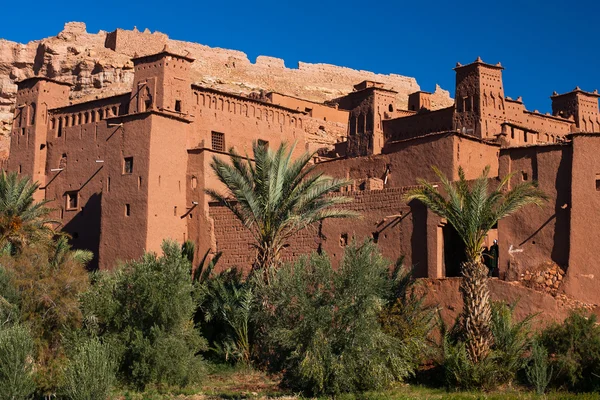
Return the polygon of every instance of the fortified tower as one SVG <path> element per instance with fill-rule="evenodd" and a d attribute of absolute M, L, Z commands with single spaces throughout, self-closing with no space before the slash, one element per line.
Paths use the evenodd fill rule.
<path fill-rule="evenodd" d="M 456 73 L 455 109 L 453 120 L 453 129 L 484 139 L 493 139 L 495 135 L 502 131 L 501 124 L 506 120 L 505 101 L 502 79 L 502 73 L 503 67 L 499 64 L 493 65 L 485 63 L 478 57 L 476 61 L 464 66 L 459 63 L 454 69 Z"/>
<path fill-rule="evenodd" d="M 384 88 L 384 84 L 378 82 L 364 81 L 354 86 L 356 91 L 334 101 L 338 103 L 339 108 L 350 111 L 348 135 L 348 155 L 353 156 L 360 156 L 376 154 L 381 154 L 383 148 L 385 144 L 385 140 L 383 128 L 383 120 L 392 118 L 395 110 L 394 103 L 397 92 Z"/>
<path fill-rule="evenodd" d="M 38 201 L 43 200 L 45 196 L 43 190 L 46 183 L 46 170 L 47 138 L 49 121 L 47 110 L 67 105 L 69 101 L 69 84 L 42 77 L 32 77 L 18 83 L 17 100 L 13 123 L 8 169 L 12 171 L 16 171 L 25 176 L 30 176 L 34 182 L 39 182 L 40 190 L 34 194 L 34 199 Z"/>
<path fill-rule="evenodd" d="M 573 118 L 577 127 L 580 132 L 600 132 L 600 116 L 598 104 L 598 99 L 600 95 L 596 89 L 594 92 L 586 92 L 577 87 L 573 91 L 562 94 L 555 93 L 551 96 L 552 104 L 552 112 L 554 116 L 559 116 L 565 118 Z"/>
<path fill-rule="evenodd" d="M 133 58 L 134 68 L 134 84 L 132 89 L 129 110 L 130 114 L 145 112 L 150 110 L 171 112 L 184 115 L 188 115 L 191 108 L 190 99 L 190 67 L 194 59 L 186 56 L 173 53 L 166 47 L 159 53 L 146 56 Z"/>

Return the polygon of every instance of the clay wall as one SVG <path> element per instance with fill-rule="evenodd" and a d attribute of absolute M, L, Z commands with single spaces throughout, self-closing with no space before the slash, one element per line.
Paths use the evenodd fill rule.
<path fill-rule="evenodd" d="M 496 144 L 486 143 L 470 137 L 461 135 L 454 135 L 454 163 L 452 179 L 458 181 L 458 169 L 462 167 L 467 179 L 474 179 L 481 175 L 484 169 L 489 166 L 490 170 L 488 176 L 490 178 L 498 177 L 498 162 L 500 150 L 500 145 Z"/>
<path fill-rule="evenodd" d="M 564 269 L 569 263 L 569 230 L 571 215 L 571 167 L 572 147 L 567 144 L 555 144 L 501 149 L 500 153 L 499 172 L 501 178 L 513 172 L 510 188 L 521 182 L 537 181 L 541 190 L 549 196 L 549 200 L 543 207 L 529 206 L 500 221 L 498 225 L 500 254 L 499 267 L 502 274 L 506 273 L 506 277 L 511 280 L 516 280 L 528 270 L 532 271 L 547 262 L 554 262 Z"/>
<path fill-rule="evenodd" d="M 145 250 L 159 252 L 163 240 L 171 239 L 181 243 L 188 239 L 187 224 L 188 212 L 193 204 L 187 202 L 186 188 L 187 182 L 186 172 L 188 163 L 187 144 L 187 132 L 190 126 L 187 122 L 163 113 L 151 115 L 150 119 L 151 131 L 145 133 L 149 136 L 148 167 L 147 183 L 148 191 L 148 208 L 147 219 L 148 232 L 145 245 Z"/>
<path fill-rule="evenodd" d="M 285 250 L 285 260 L 297 259 L 298 256 L 319 250 L 326 252 L 336 267 L 342 260 L 344 248 L 354 240 L 360 243 L 367 238 L 373 239 L 379 246 L 384 256 L 393 263 L 401 256 L 405 256 L 406 265 L 415 265 L 417 277 L 427 276 L 427 261 L 426 214 L 425 209 L 419 204 L 408 206 L 402 199 L 408 188 L 392 188 L 381 190 L 371 190 L 355 191 L 342 194 L 353 199 L 345 208 L 359 212 L 362 218 L 349 220 L 330 220 L 301 232 L 290 240 L 290 247 Z M 247 229 L 243 227 L 229 210 L 215 203 L 210 204 L 210 216 L 213 220 L 217 251 L 222 251 L 223 255 L 218 264 L 220 270 L 236 265 L 247 270 L 251 265 L 256 252 L 251 246 L 253 239 Z"/>
<path fill-rule="evenodd" d="M 192 98 L 193 105 L 192 112 L 197 118 L 188 142 L 188 148 L 212 148 L 212 132 L 222 133 L 224 137 L 224 151 L 228 151 L 231 146 L 242 154 L 252 154 L 252 142 L 256 140 L 266 140 L 272 148 L 278 147 L 281 142 L 285 141 L 291 144 L 296 143 L 296 154 L 300 154 L 306 148 L 304 130 L 305 115 L 295 110 L 253 100 L 247 98 L 205 88 L 194 86 Z"/>
<path fill-rule="evenodd" d="M 598 156 L 600 152 L 600 136 L 596 135 L 575 134 L 572 141 L 573 157 L 571 176 L 572 181 L 570 209 L 571 221 L 569 233 L 570 237 L 570 251 L 564 289 L 567 294 L 584 301 L 600 304 L 600 293 L 598 289 L 598 280 L 600 276 L 597 253 L 593 250 L 600 239 L 600 224 L 597 217 L 600 206 L 600 160 Z"/>
<path fill-rule="evenodd" d="M 101 230 L 99 258 L 100 268 L 112 268 L 122 261 L 139 258 L 147 247 L 148 228 L 151 220 L 149 213 L 149 185 L 150 179 L 157 181 L 157 176 L 150 176 L 150 150 L 151 114 L 144 113 L 109 119 L 110 125 L 123 123 L 123 126 L 108 127 L 100 139 L 105 145 L 106 151 L 104 155 L 101 212 Z M 131 159 L 133 163 L 131 172 L 126 170 L 126 159 Z"/>
<path fill-rule="evenodd" d="M 400 118 L 392 119 L 383 122 L 386 141 L 395 141 L 409 139 L 435 132 L 442 132 L 452 130 L 452 120 L 454 112 L 454 107 L 450 107 L 444 109 L 433 111 L 429 111 L 425 110 L 417 114 Z"/>
<path fill-rule="evenodd" d="M 285 95 L 278 93 L 272 92 L 267 94 L 267 98 L 274 104 L 307 113 L 311 117 L 316 119 L 344 124 L 348 124 L 348 116 L 349 114 L 347 110 L 341 110 L 334 107 L 290 96 Z"/>

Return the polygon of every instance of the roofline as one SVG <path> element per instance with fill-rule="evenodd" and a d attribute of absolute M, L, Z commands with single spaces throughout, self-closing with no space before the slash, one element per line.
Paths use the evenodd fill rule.
<path fill-rule="evenodd" d="M 533 111 L 524 110 L 524 113 L 526 113 L 537 116 L 554 119 L 559 121 L 564 122 L 574 123 L 574 121 L 572 120 L 561 117 L 550 115 L 542 114 L 538 112 L 537 113 Z"/>
<path fill-rule="evenodd" d="M 575 93 L 580 93 L 589 96 L 593 97 L 600 98 L 600 93 L 596 92 L 588 92 L 583 90 L 578 87 L 573 90 L 572 91 L 560 94 L 554 94 L 550 96 L 551 99 L 568 95 Z"/>
<path fill-rule="evenodd" d="M 481 65 L 485 66 L 489 68 L 500 70 L 504 70 L 504 67 L 499 63 L 495 65 L 486 63 L 484 62 L 479 58 L 477 60 L 471 63 L 463 65 L 459 63 L 452 69 L 456 71 L 456 70 L 476 65 Z"/>
<path fill-rule="evenodd" d="M 308 102 L 314 104 L 324 106 L 330 108 L 334 110 L 338 110 L 334 106 L 323 103 L 321 103 L 314 101 L 305 99 L 298 97 L 285 94 L 280 92 L 274 91 L 270 91 L 265 94 L 267 95 L 272 94 L 276 94 L 287 97 L 302 101 Z M 340 111 L 344 111 L 348 112 L 346 110 L 339 110 Z"/>
<path fill-rule="evenodd" d="M 66 82 L 60 81 L 50 78 L 42 76 L 36 76 L 32 77 L 26 78 L 20 81 L 14 82 L 19 86 L 23 83 L 30 81 L 37 80 L 41 80 L 54 83 L 71 87 L 73 84 Z"/>
<path fill-rule="evenodd" d="M 194 62 L 195 60 L 194 58 L 175 53 L 171 51 L 165 50 L 159 51 L 161 52 L 141 56 L 134 57 L 131 59 L 135 65 L 136 61 L 137 61 L 152 57 L 160 56 L 165 55 L 169 55 L 184 59 L 190 62 Z"/>
<path fill-rule="evenodd" d="M 524 145 L 509 146 L 503 147 L 499 150 L 502 152 L 521 149 L 536 148 L 563 147 L 570 146 L 572 142 L 568 141 L 564 141 L 566 142 L 554 143 L 539 143 Z"/>
<path fill-rule="evenodd" d="M 115 99 L 116 98 L 121 97 L 130 96 L 130 92 L 127 92 L 123 93 L 107 97 L 89 100 L 77 103 L 67 105 L 67 106 L 58 107 L 47 110 L 54 113 L 57 112 L 62 112 L 63 110 L 88 104 L 91 104 L 97 102 L 101 102 L 105 100 Z"/>
<path fill-rule="evenodd" d="M 422 90 L 418 90 L 418 91 L 413 92 L 409 94 L 409 96 L 413 94 L 420 93 L 430 94 L 430 95 L 434 93 Z"/>
<path fill-rule="evenodd" d="M 222 94 L 228 96 L 242 100 L 251 102 L 284 110 L 297 114 L 308 115 L 306 112 L 282 106 L 275 104 L 254 99 L 233 93 L 220 90 L 199 85 L 200 84 L 191 84 L 192 89 L 198 89 L 214 93 Z"/>
<path fill-rule="evenodd" d="M 455 136 L 469 140 L 496 147 L 501 147 L 501 144 L 488 141 L 469 135 L 457 131 L 451 130 L 447 131 L 435 132 L 411 138 L 407 139 L 400 140 L 387 142 L 386 145 L 396 144 L 408 142 L 413 141 L 419 139 L 427 138 L 437 136 Z"/>

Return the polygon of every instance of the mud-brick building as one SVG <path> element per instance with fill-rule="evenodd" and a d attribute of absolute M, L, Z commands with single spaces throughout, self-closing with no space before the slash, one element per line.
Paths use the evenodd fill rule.
<path fill-rule="evenodd" d="M 355 198 L 351 206 L 364 216 L 359 220 L 326 222 L 297 236 L 287 251 L 289 257 L 315 250 L 325 251 L 338 261 L 351 238 L 371 237 L 391 260 L 403 255 L 421 277 L 438 278 L 457 276 L 462 244 L 450 225 L 417 203 L 406 204 L 402 196 L 422 178 L 435 180 L 431 165 L 455 179 L 461 166 L 470 180 L 478 176 L 485 167 L 490 165 L 492 181 L 514 172 L 511 185 L 519 181 L 536 180 L 551 199 L 544 208 L 530 207 L 499 223 L 487 239 L 500 241 L 500 279 L 516 280 L 525 272 L 553 262 L 568 272 L 560 289 L 576 299 L 600 303 L 600 294 L 594 289 L 600 274 L 591 245 L 600 240 L 600 117 L 597 92 L 575 91 L 551 95 L 552 114 L 527 110 L 520 96 L 514 99 L 505 95 L 500 64 L 488 64 L 479 59 L 469 65 L 456 65 L 455 105 L 432 111 L 430 93 L 420 91 L 410 95 L 407 111 L 394 107 L 395 92 L 379 82 L 357 82 L 353 92 L 321 104 L 280 93 L 264 93 L 242 96 L 191 83 L 189 71 L 192 58 L 166 50 L 133 59 L 135 75 L 130 93 L 70 105 L 68 84 L 37 76 L 20 82 L 11 139 L 9 169 L 32 177 L 41 184 L 37 199 L 48 199 L 76 247 L 91 249 L 96 253 L 95 267 L 112 268 L 120 261 L 138 257 L 145 251 L 157 251 L 163 239 L 194 240 L 200 250 L 223 251 L 220 267 L 249 265 L 254 256 L 247 232 L 223 206 L 211 202 L 204 192 L 206 188 L 222 189 L 209 168 L 212 157 L 224 157 L 231 146 L 241 153 L 249 152 L 254 140 L 276 147 L 282 142 L 296 142 L 296 153 L 319 149 L 314 161 L 319 169 L 332 176 L 349 178 L 352 183 L 341 193 Z M 307 134 L 317 127 L 341 138 L 334 146 L 316 142 Z"/>

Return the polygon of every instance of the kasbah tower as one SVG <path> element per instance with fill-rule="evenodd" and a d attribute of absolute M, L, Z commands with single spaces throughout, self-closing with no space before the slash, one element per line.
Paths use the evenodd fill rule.
<path fill-rule="evenodd" d="M 350 207 L 363 214 L 361 220 L 328 222 L 298 235 L 287 250 L 288 259 L 316 250 L 326 251 L 337 264 L 349 240 L 372 238 L 389 260 L 404 256 L 407 264 L 415 266 L 417 277 L 427 278 L 434 297 L 457 289 L 455 266 L 460 240 L 450 225 L 417 203 L 405 203 L 402 195 L 422 178 L 435 182 L 432 165 L 456 180 L 461 166 L 472 180 L 489 164 L 493 180 L 515 173 L 509 185 L 534 179 L 551 198 L 544 208 L 530 207 L 500 222 L 489 234 L 486 245 L 497 239 L 499 247 L 499 279 L 492 279 L 492 294 L 507 298 L 526 297 L 529 309 L 556 309 L 560 298 L 600 305 L 600 266 L 589 244 L 600 242 L 600 116 L 597 92 L 576 88 L 569 93 L 551 94 L 552 114 L 528 111 L 522 99 L 505 96 L 501 63 L 488 63 L 478 58 L 471 63 L 455 65 L 455 99 L 446 106 L 434 106 L 433 94 L 419 90 L 409 93 L 407 102 L 398 107 L 398 92 L 384 82 L 372 80 L 357 81 L 343 94 L 320 102 L 277 91 L 257 90 L 245 95 L 196 83 L 191 73 L 195 60 L 180 44 L 175 50 L 154 34 L 120 30 L 106 34 L 105 47 L 130 54 L 134 72 L 127 92 L 79 102 L 71 100 L 72 85 L 58 78 L 39 75 L 19 80 L 11 132 L 8 168 L 41 183 L 35 199 L 47 199 L 75 247 L 94 251 L 93 268 L 110 269 L 121 261 L 139 257 L 146 251 L 159 251 L 163 239 L 193 240 L 200 252 L 223 252 L 218 268 L 250 265 L 254 255 L 247 232 L 224 207 L 211 201 L 204 191 L 208 188 L 224 190 L 210 169 L 212 157 L 227 158 L 227 150 L 232 147 L 242 154 L 250 152 L 253 141 L 261 141 L 274 148 L 283 142 L 296 143 L 295 153 L 318 150 L 313 162 L 327 175 L 349 178 L 353 183 L 339 193 L 355 199 Z M 536 291 L 523 286 L 523 278 L 549 268 L 556 278 L 537 280 Z M 335 138 L 329 143 L 314 141 L 315 130 Z"/>

